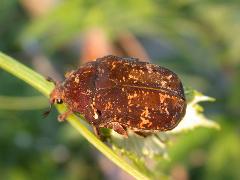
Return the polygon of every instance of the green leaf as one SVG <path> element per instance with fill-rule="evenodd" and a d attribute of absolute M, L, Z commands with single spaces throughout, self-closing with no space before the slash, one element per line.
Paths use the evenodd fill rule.
<path fill-rule="evenodd" d="M 118 152 L 122 152 L 126 157 L 133 162 L 133 163 L 137 161 L 142 163 L 141 167 L 136 166 L 141 172 L 145 171 L 146 172 L 150 171 L 149 166 L 148 159 L 151 159 L 152 161 L 150 165 L 155 161 L 159 161 L 159 158 L 169 159 L 168 152 L 168 148 L 171 143 L 173 138 L 174 138 L 181 133 L 187 132 L 193 130 L 198 127 L 212 128 L 216 129 L 220 129 L 220 127 L 217 123 L 206 118 L 203 113 L 203 107 L 199 105 L 199 102 L 208 101 L 213 101 L 216 99 L 206 96 L 199 92 L 190 88 L 186 88 L 185 93 L 187 97 L 187 102 L 188 102 L 185 116 L 182 120 L 177 127 L 170 131 L 166 132 L 161 132 L 148 136 L 145 138 L 139 136 L 132 132 L 133 131 L 128 130 L 129 137 L 130 138 L 126 139 L 121 136 L 113 131 L 112 130 L 111 140 L 110 140 L 114 149 Z"/>
<path fill-rule="evenodd" d="M 189 88 L 185 90 L 187 98 L 188 103 L 186 111 L 186 114 L 182 121 L 180 122 L 178 126 L 171 131 L 170 132 L 171 134 L 178 133 L 185 131 L 193 130 L 194 128 L 199 127 L 214 128 L 219 130 L 220 128 L 220 126 L 215 122 L 205 117 L 203 113 L 203 107 L 199 105 L 200 102 L 209 101 L 215 101 L 215 99 L 210 97 L 206 96 L 199 92 L 190 88 Z"/>

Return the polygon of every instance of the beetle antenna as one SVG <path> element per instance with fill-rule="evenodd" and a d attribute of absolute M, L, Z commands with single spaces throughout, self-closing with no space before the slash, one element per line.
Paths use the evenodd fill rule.
<path fill-rule="evenodd" d="M 54 83 L 54 85 L 57 85 L 57 82 L 55 80 L 48 76 L 47 78 L 46 76 L 46 80 L 50 82 Z"/>
<path fill-rule="evenodd" d="M 51 111 L 52 107 L 52 103 L 50 103 L 50 105 L 48 109 L 48 110 L 43 113 L 43 118 L 46 118 L 49 114 Z"/>

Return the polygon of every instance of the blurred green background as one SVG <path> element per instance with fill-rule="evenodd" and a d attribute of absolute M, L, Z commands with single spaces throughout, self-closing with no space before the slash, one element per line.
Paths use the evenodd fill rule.
<path fill-rule="evenodd" d="M 0 50 L 28 65 L 45 76 L 49 76 L 61 81 L 65 72 L 75 68 L 86 61 L 108 54 L 114 54 L 124 56 L 134 56 L 143 59 L 151 59 L 151 62 L 164 66 L 179 74 L 185 86 L 190 86 L 218 100 L 213 103 L 204 103 L 205 112 L 208 117 L 221 125 L 221 131 L 202 128 L 181 135 L 169 149 L 170 160 L 159 165 L 159 171 L 163 171 L 174 179 L 240 179 L 240 113 L 239 109 L 240 99 L 240 1 L 236 0 L 223 1 L 219 0 L 182 0 L 178 1 L 154 0 L 99 1 L 95 0 L 39 0 L 0 0 Z M 86 140 L 81 138 L 67 123 L 58 123 L 56 119 L 57 115 L 55 110 L 47 119 L 42 119 L 42 113 L 48 105 L 48 100 L 23 82 L 0 69 L 0 179 L 132 179 L 99 154 Z"/>

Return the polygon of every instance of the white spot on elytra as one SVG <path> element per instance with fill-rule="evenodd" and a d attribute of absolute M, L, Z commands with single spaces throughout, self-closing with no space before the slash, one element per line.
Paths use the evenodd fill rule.
<path fill-rule="evenodd" d="M 169 81 L 172 77 L 172 75 L 169 75 L 167 78 Z"/>
<path fill-rule="evenodd" d="M 148 107 L 145 107 L 141 114 L 141 116 L 148 117 L 150 113 L 149 112 Z"/>
<path fill-rule="evenodd" d="M 76 83 L 79 83 L 79 77 L 77 75 L 74 80 Z"/>
<path fill-rule="evenodd" d="M 170 114 L 166 106 L 165 111 L 167 114 L 168 116 Z"/>
<path fill-rule="evenodd" d="M 153 70 L 150 64 L 146 64 L 146 65 L 148 72 L 148 73 L 152 73 L 153 71 Z"/>
<path fill-rule="evenodd" d="M 168 83 L 165 81 L 161 81 L 161 85 L 164 86 Z"/>
<path fill-rule="evenodd" d="M 94 112 L 94 119 L 98 119 L 98 115 L 97 112 Z"/>

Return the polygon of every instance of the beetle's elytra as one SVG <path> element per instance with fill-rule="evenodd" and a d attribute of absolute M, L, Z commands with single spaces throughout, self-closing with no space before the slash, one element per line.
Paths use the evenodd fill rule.
<path fill-rule="evenodd" d="M 90 124 L 94 127 L 95 133 L 99 134 L 99 128 L 103 127 L 112 129 L 118 133 L 127 137 L 127 129 L 131 129 L 137 133 L 141 133 L 170 130 L 176 127 L 185 114 L 186 108 L 186 102 L 181 81 L 175 73 L 165 68 L 146 62 L 142 62 L 134 58 L 123 58 L 115 56 L 104 56 L 106 57 L 96 59 L 96 61 L 90 62 L 82 66 L 78 69 L 67 74 L 65 80 L 61 83 L 57 83 L 54 89 L 50 95 L 50 104 L 59 103 L 57 104 L 65 103 L 69 110 L 63 114 L 59 115 L 58 120 L 64 120 L 70 114 L 76 112 L 82 114 Z"/>

